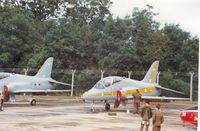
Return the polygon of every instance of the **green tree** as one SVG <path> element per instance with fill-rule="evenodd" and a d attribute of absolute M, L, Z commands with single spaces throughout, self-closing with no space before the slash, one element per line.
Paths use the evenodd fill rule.
<path fill-rule="evenodd" d="M 82 26 L 88 24 L 90 24 L 94 22 L 101 22 L 105 20 L 106 16 L 108 16 L 110 13 L 111 12 L 107 9 L 111 6 L 112 2 L 109 0 L 68 0 L 64 1 L 66 2 L 63 7 L 65 12 L 64 15 L 68 20 L 76 24 L 77 25 Z"/>
<path fill-rule="evenodd" d="M 0 7 L 0 13 L 1 11 L 0 20 L 0 49 L 1 53 L 0 57 L 1 67 L 12 67 L 21 66 L 17 64 L 20 62 L 18 61 L 26 61 L 26 55 L 30 53 L 33 53 L 32 50 L 35 46 L 35 42 L 37 42 L 38 38 L 37 32 L 35 29 L 35 25 L 34 21 L 28 13 L 22 10 L 17 8 L 7 7 Z"/>
<path fill-rule="evenodd" d="M 56 17 L 62 14 L 62 10 L 60 10 L 60 5 L 63 3 L 62 0 L 16 0 L 7 0 L 2 2 L 4 6 L 14 7 L 15 8 L 20 8 L 30 12 L 32 15 L 33 13 L 33 17 L 38 20 L 41 21 L 48 19 L 52 17 Z"/>

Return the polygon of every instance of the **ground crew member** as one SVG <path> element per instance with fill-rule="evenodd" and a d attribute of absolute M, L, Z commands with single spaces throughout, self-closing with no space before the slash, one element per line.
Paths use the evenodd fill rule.
<path fill-rule="evenodd" d="M 148 101 L 145 101 L 144 103 L 144 107 L 142 108 L 141 115 L 142 119 L 140 131 L 143 131 L 144 126 L 146 125 L 146 131 L 148 131 L 149 126 L 150 124 L 150 120 L 152 117 L 152 110 L 151 109 Z"/>
<path fill-rule="evenodd" d="M 0 91 L 0 110 L 3 111 L 4 110 L 3 105 L 4 100 L 4 96 L 2 91 Z"/>
<path fill-rule="evenodd" d="M 117 92 L 117 100 L 115 101 L 114 108 L 118 108 L 119 104 L 120 105 L 122 98 L 122 94 L 121 87 Z"/>
<path fill-rule="evenodd" d="M 154 110 L 152 119 L 153 127 L 152 131 L 160 131 L 161 129 L 161 125 L 164 121 L 164 118 L 163 113 L 161 109 L 161 105 L 159 104 L 157 104 L 155 110 Z"/>
<path fill-rule="evenodd" d="M 140 100 L 141 102 L 142 96 L 138 89 L 137 88 L 136 93 L 133 94 L 133 103 L 134 109 L 133 113 L 136 114 L 136 113 L 139 114 Z"/>

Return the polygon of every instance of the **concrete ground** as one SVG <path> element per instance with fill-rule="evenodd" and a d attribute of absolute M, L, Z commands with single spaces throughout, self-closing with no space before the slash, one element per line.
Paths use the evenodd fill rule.
<path fill-rule="evenodd" d="M 116 115 L 108 115 L 108 112 L 103 111 L 103 104 L 99 103 L 95 104 L 95 113 L 90 112 L 90 103 L 83 103 L 80 99 L 76 98 L 71 99 L 64 97 L 40 96 L 36 97 L 37 102 L 37 106 L 31 106 L 21 97 L 17 97 L 19 102 L 13 103 L 5 103 L 5 110 L 0 113 L 0 131 L 10 131 L 8 130 L 16 131 L 63 131 L 67 130 L 72 131 L 139 131 L 141 118 L 138 115 L 132 114 L 132 106 L 131 100 L 127 106 L 130 109 L 131 113 L 127 113 L 122 106 L 118 110 L 114 109 L 111 110 L 112 113 L 116 113 Z M 187 125 L 183 127 L 179 116 L 180 110 L 194 105 L 196 103 L 182 102 L 174 102 L 172 103 L 168 103 L 162 104 L 165 116 L 165 121 L 162 127 L 162 131 L 194 131 L 198 130 L 193 126 Z M 152 124 L 149 129 L 152 130 Z M 152 103 L 152 109 L 154 106 Z"/>

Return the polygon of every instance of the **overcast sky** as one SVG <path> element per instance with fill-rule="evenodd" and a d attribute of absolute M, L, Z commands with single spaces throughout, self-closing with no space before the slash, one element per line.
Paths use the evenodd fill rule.
<path fill-rule="evenodd" d="M 199 36 L 200 38 L 200 0 L 110 0 L 114 2 L 113 3 L 112 7 L 110 9 L 112 14 L 115 16 L 123 17 L 127 15 L 131 15 L 133 10 L 133 8 L 137 7 L 141 9 L 146 7 L 146 4 L 152 5 L 154 7 L 153 11 L 156 13 L 160 13 L 159 14 L 155 19 L 163 24 L 166 23 L 170 23 L 179 24 L 183 30 L 191 32 L 193 36 Z"/>

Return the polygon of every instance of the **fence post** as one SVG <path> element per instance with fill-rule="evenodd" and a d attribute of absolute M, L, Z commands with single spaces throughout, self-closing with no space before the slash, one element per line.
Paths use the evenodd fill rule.
<path fill-rule="evenodd" d="M 73 96 L 74 88 L 74 77 L 76 70 L 72 70 L 72 77 L 71 90 L 71 96 Z"/>
<path fill-rule="evenodd" d="M 189 75 L 190 73 L 190 101 L 194 100 L 193 99 L 193 80 L 194 72 L 190 72 Z"/>
<path fill-rule="evenodd" d="M 102 70 L 101 71 L 101 78 L 102 80 L 104 76 L 104 72 L 106 71 Z"/>
<path fill-rule="evenodd" d="M 27 73 L 29 69 L 28 68 L 24 68 L 25 75 L 27 75 Z"/>
<path fill-rule="evenodd" d="M 132 71 L 128 71 L 128 78 L 131 79 L 131 77 Z"/>

